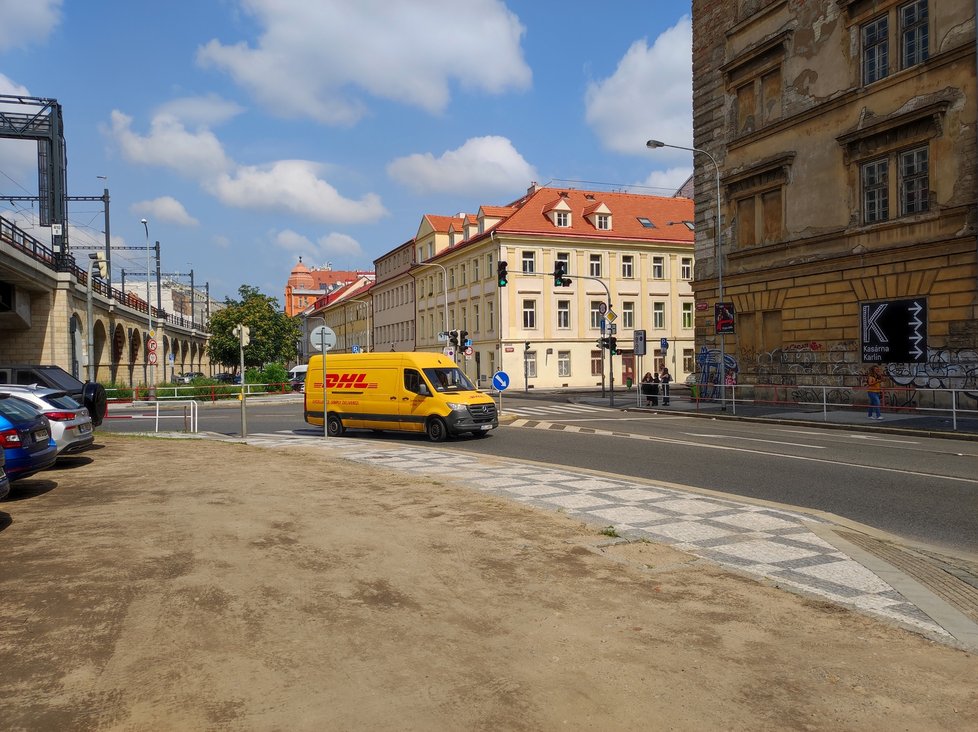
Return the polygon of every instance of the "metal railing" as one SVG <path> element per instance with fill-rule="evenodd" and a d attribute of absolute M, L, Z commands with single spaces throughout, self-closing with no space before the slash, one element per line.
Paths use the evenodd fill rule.
<path fill-rule="evenodd" d="M 866 410 L 869 404 L 866 387 L 816 385 L 728 384 L 722 387 L 715 384 L 692 384 L 688 398 L 695 403 L 697 409 L 725 403 L 731 414 L 736 415 L 738 407 L 767 407 L 771 409 L 821 413 L 823 421 L 829 421 L 831 413 Z M 978 388 L 925 388 L 890 386 L 883 389 L 880 409 L 885 413 L 901 416 L 937 416 L 950 418 L 953 430 L 957 430 L 960 419 L 978 419 Z"/>
<path fill-rule="evenodd" d="M 71 254 L 62 255 L 17 227 L 14 223 L 0 215 L 0 243 L 6 244 L 53 271 L 71 273 L 80 285 L 88 286 L 88 273 L 84 268 L 79 266 Z M 92 283 L 93 291 L 139 313 L 147 313 L 150 307 L 142 298 L 114 287 L 110 289 L 107 282 L 95 276 Z M 153 318 L 184 328 L 194 328 L 205 331 L 207 327 L 182 316 L 168 313 L 164 310 L 152 307 Z"/>

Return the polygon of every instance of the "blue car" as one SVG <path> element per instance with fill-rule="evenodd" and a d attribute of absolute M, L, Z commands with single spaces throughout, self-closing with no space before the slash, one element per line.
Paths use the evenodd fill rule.
<path fill-rule="evenodd" d="M 6 395 L 0 395 L 0 445 L 3 449 L 5 461 L 4 468 L 11 482 L 25 478 L 53 465 L 57 456 L 57 447 L 52 437 L 48 419 L 34 409 Z"/>
<path fill-rule="evenodd" d="M 3 451 L 0 451 L 0 501 L 9 493 L 10 485 L 9 480 L 5 472 L 4 465 L 5 459 Z"/>

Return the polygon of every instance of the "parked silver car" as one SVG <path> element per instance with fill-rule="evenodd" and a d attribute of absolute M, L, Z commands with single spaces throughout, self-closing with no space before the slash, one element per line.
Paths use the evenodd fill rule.
<path fill-rule="evenodd" d="M 0 392 L 26 404 L 47 417 L 50 423 L 51 435 L 56 444 L 58 456 L 80 452 L 90 447 L 94 441 L 94 430 L 91 417 L 87 409 L 64 391 L 45 387 L 0 384 Z"/>

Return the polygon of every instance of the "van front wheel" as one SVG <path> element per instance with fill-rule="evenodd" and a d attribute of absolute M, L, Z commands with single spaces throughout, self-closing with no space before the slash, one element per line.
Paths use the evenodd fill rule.
<path fill-rule="evenodd" d="M 426 433 L 429 440 L 433 442 L 442 442 L 446 440 L 448 432 L 445 422 L 440 417 L 433 417 L 427 421 L 426 429 Z"/>
<path fill-rule="evenodd" d="M 342 436 L 345 430 L 342 421 L 339 416 L 331 412 L 327 417 L 327 432 L 329 436 L 337 437 Z"/>

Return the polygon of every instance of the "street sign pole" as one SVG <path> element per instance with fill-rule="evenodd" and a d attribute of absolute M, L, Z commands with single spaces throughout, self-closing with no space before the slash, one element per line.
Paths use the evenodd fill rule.
<path fill-rule="evenodd" d="M 323 397 L 323 435 L 324 441 L 328 435 L 327 404 L 327 391 L 326 380 L 327 372 L 326 357 L 327 353 L 326 342 L 326 331 L 325 327 L 320 330 L 320 346 L 322 353 L 322 371 L 323 385 L 322 389 Z"/>

